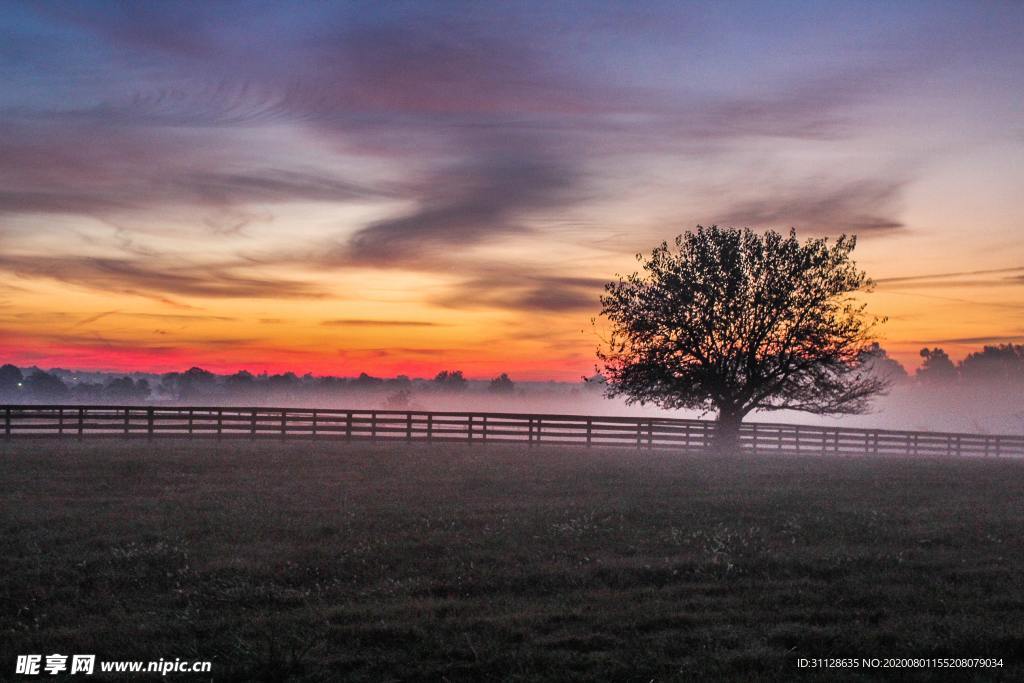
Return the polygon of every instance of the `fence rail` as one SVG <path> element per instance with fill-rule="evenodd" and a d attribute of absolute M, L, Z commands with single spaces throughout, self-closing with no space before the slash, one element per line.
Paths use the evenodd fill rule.
<path fill-rule="evenodd" d="M 588 446 L 615 446 L 697 452 L 711 449 L 715 425 L 710 421 L 662 418 L 503 413 L 281 408 L 36 405 L 0 405 L 5 438 L 43 437 L 242 438 L 301 438 L 421 442 L 553 444 Z M 844 455 L 860 454 L 914 456 L 1024 456 L 1024 436 L 929 432 L 810 426 L 775 423 L 747 423 L 741 426 L 740 443 L 743 450 L 756 453 Z"/>

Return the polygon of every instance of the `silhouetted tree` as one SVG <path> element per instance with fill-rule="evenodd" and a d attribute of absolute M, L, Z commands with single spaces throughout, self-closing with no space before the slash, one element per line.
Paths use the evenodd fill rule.
<path fill-rule="evenodd" d="M 104 397 L 114 402 L 141 402 L 147 400 L 150 394 L 150 387 L 148 381 L 144 379 L 134 380 L 129 377 L 114 378 L 105 386 L 103 391 Z"/>
<path fill-rule="evenodd" d="M 957 376 L 957 369 L 945 351 L 940 348 L 922 348 L 920 352 L 923 362 L 916 372 L 917 380 L 931 384 L 943 384 L 956 382 Z"/>
<path fill-rule="evenodd" d="M 514 392 L 515 388 L 515 384 L 509 377 L 507 373 L 502 373 L 497 377 L 492 379 L 489 385 L 489 391 L 498 394 L 510 394 Z"/>
<path fill-rule="evenodd" d="M 69 388 L 57 377 L 37 369 L 22 381 L 27 394 L 33 401 L 44 402 L 59 401 L 67 398 L 69 394 Z"/>
<path fill-rule="evenodd" d="M 255 392 L 256 384 L 254 377 L 249 371 L 243 370 L 225 377 L 224 382 L 225 389 L 230 399 L 246 399 L 252 397 Z"/>
<path fill-rule="evenodd" d="M 984 346 L 982 350 L 968 354 L 959 364 L 959 375 L 966 382 L 976 382 L 1008 384 L 1024 384 L 1024 345 L 1012 344 L 988 345 Z"/>
<path fill-rule="evenodd" d="M 445 371 L 438 372 L 434 379 L 435 387 L 441 391 L 454 392 L 460 392 L 466 389 L 467 383 L 461 370 Z"/>
<path fill-rule="evenodd" d="M 0 397 L 10 400 L 16 400 L 19 395 L 23 393 L 23 374 L 19 368 L 11 364 L 6 364 L 0 367 Z"/>
<path fill-rule="evenodd" d="M 216 375 L 199 367 L 193 367 L 183 373 L 167 373 L 161 379 L 161 385 L 167 393 L 177 400 L 184 401 L 213 397 L 217 389 Z"/>
<path fill-rule="evenodd" d="M 376 387 L 380 385 L 385 381 L 381 378 L 373 377 L 362 371 L 357 378 L 352 381 L 353 386 L 360 388 L 367 388 Z"/>
<path fill-rule="evenodd" d="M 902 364 L 890 357 L 885 349 L 879 343 L 874 342 L 861 353 L 860 362 L 864 367 L 865 371 L 888 382 L 895 383 L 908 379 L 908 373 Z"/>
<path fill-rule="evenodd" d="M 625 396 L 628 403 L 652 403 L 667 409 L 717 410 L 717 447 L 722 454 L 737 451 L 740 421 L 752 410 L 796 410 L 822 414 L 852 414 L 866 412 L 871 397 L 886 388 L 886 382 L 865 371 L 861 355 L 870 347 L 875 320 L 868 319 L 853 295 L 871 283 L 850 258 L 857 240 L 842 235 L 831 246 L 827 239 L 812 239 L 801 244 L 792 230 L 787 237 L 778 233 L 701 226 L 676 238 L 674 251 L 664 242 L 647 257 L 637 255 L 645 274 L 636 273 L 606 285 L 601 314 L 611 322 L 611 335 L 605 347 L 597 349 L 610 396 Z"/>

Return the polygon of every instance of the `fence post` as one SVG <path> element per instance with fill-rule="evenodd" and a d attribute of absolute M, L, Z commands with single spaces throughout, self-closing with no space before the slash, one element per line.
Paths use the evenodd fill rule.
<path fill-rule="evenodd" d="M 538 417 L 537 419 L 536 434 L 536 443 L 539 445 L 542 439 L 542 418 Z"/>
<path fill-rule="evenodd" d="M 406 428 L 406 438 L 407 442 L 411 442 L 412 438 L 412 412 L 407 413 Z"/>
<path fill-rule="evenodd" d="M 531 416 L 528 420 L 528 447 L 531 448 L 533 447 L 533 419 Z"/>
<path fill-rule="evenodd" d="M 799 425 L 794 425 L 794 435 L 795 449 L 797 454 L 800 454 L 800 432 Z"/>
<path fill-rule="evenodd" d="M 997 435 L 995 438 L 995 457 L 1001 457 L 1001 437 Z"/>
<path fill-rule="evenodd" d="M 432 443 L 433 433 L 433 414 L 428 412 L 427 419 L 427 438 L 428 444 Z"/>
<path fill-rule="evenodd" d="M 253 409 L 251 412 L 250 437 L 254 439 L 256 435 L 257 427 L 257 410 Z"/>
<path fill-rule="evenodd" d="M 471 413 L 468 417 L 468 442 L 472 445 L 473 437 L 473 416 Z"/>
<path fill-rule="evenodd" d="M 287 433 L 287 412 L 284 408 L 281 411 L 281 419 L 280 424 L 281 434 L 281 438 L 285 440 Z"/>
<path fill-rule="evenodd" d="M 353 415 L 351 411 L 346 412 L 346 439 L 351 441 L 352 435 L 352 429 Z"/>
<path fill-rule="evenodd" d="M 190 439 L 193 434 L 193 425 L 194 409 L 190 408 L 188 416 L 188 432 Z"/>
<path fill-rule="evenodd" d="M 588 448 L 592 446 L 592 418 L 588 417 L 586 423 L 586 444 Z"/>
<path fill-rule="evenodd" d="M 374 441 L 376 440 L 377 421 L 377 415 L 376 411 L 371 411 L 371 440 Z"/>
<path fill-rule="evenodd" d="M 6 406 L 5 411 L 5 434 L 8 439 L 11 435 L 11 408 Z"/>
<path fill-rule="evenodd" d="M 312 412 L 312 418 L 311 433 L 313 437 L 317 436 L 318 417 L 318 413 L 315 409 Z"/>
<path fill-rule="evenodd" d="M 648 436 L 647 443 L 648 449 L 653 449 L 653 419 L 648 421 Z"/>
<path fill-rule="evenodd" d="M 154 410 L 151 406 L 147 410 L 147 438 L 152 440 L 154 432 Z"/>
<path fill-rule="evenodd" d="M 223 427 L 223 409 L 218 409 L 217 414 L 217 435 L 219 439 L 222 435 Z"/>
<path fill-rule="evenodd" d="M 636 448 L 639 449 L 641 448 L 642 431 L 642 421 L 638 417 L 636 425 Z"/>
<path fill-rule="evenodd" d="M 58 426 L 58 434 L 63 436 L 64 428 L 64 408 L 62 407 L 58 409 L 58 417 L 59 421 Z"/>
<path fill-rule="evenodd" d="M 956 436 L 956 453 L 957 457 L 962 455 L 961 442 L 961 437 L 958 433 Z"/>
<path fill-rule="evenodd" d="M 758 432 L 757 423 L 755 422 L 750 424 L 752 435 L 752 450 L 755 457 L 758 455 Z"/>
<path fill-rule="evenodd" d="M 485 446 L 487 441 L 488 435 L 488 418 L 486 415 L 482 417 L 482 441 Z"/>

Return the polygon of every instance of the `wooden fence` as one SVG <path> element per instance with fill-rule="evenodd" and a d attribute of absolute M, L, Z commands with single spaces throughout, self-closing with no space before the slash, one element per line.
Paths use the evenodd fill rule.
<path fill-rule="evenodd" d="M 5 438 L 39 437 L 246 438 L 384 440 L 425 443 L 452 442 L 475 444 L 517 443 L 529 446 L 554 444 L 670 449 L 682 452 L 705 452 L 712 446 L 715 425 L 711 421 L 661 418 L 465 412 L 276 408 L 30 405 L 1 405 Z M 741 448 L 752 453 L 929 456 L 1024 456 L 1024 436 L 885 430 L 749 422 L 741 427 Z"/>

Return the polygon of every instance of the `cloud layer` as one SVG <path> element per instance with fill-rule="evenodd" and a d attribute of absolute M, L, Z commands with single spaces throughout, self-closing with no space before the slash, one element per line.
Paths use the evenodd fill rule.
<path fill-rule="evenodd" d="M 479 321 L 479 339 L 488 338 L 492 319 L 573 329 L 595 312 L 601 285 L 635 253 L 700 222 L 796 229 L 807 234 L 853 233 L 878 242 L 925 234 L 931 227 L 914 222 L 929 164 L 987 142 L 1015 110 L 1024 62 L 1014 41 L 1023 23 L 1021 9 L 874 7 L 851 13 L 795 12 L 761 3 L 709 5 L 359 3 L 290 5 L 231 2 L 12 4 L 1 17 L 0 74 L 0 277 L 8 281 L 0 306 L 65 311 L 64 302 L 43 300 L 61 285 L 82 301 L 79 330 L 136 324 L 136 344 L 164 348 L 173 332 L 162 328 L 158 340 L 134 304 L 158 306 L 150 315 L 197 315 L 274 328 L 298 321 L 318 330 L 339 325 L 387 336 L 427 334 L 440 315 Z M 945 286 L 946 276 L 880 281 L 891 290 Z M 1016 271 L 976 273 L 979 287 L 1019 280 Z M 957 109 L 964 87 L 972 89 L 975 108 Z M 977 271 L 1020 263 L 986 263 L 979 255 Z M 282 337 L 274 353 L 300 350 Z M 994 216 L 1009 223 L 1015 214 L 1002 208 Z"/>

